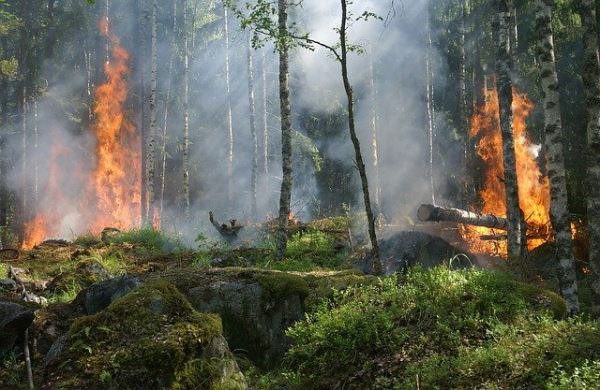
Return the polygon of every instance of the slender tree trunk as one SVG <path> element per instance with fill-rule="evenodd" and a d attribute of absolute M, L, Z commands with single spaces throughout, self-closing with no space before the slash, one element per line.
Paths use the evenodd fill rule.
<path fill-rule="evenodd" d="M 371 107 L 371 144 L 372 162 L 375 185 L 374 192 L 374 200 L 376 212 L 381 216 L 382 207 L 381 202 L 381 188 L 379 162 L 378 131 L 379 122 L 378 124 L 377 103 L 377 89 L 375 80 L 375 76 L 373 59 L 374 55 L 373 52 L 374 48 L 372 44 L 369 51 L 369 72 Z M 378 223 L 384 222 L 378 217 Z"/>
<path fill-rule="evenodd" d="M 33 152 L 34 157 L 38 156 L 39 137 L 38 124 L 38 111 L 37 100 L 33 99 Z M 34 208 L 37 208 L 38 204 L 39 196 L 39 164 L 37 158 L 34 158 L 34 177 L 33 194 Z"/>
<path fill-rule="evenodd" d="M 91 123 L 93 116 L 93 109 L 92 86 L 92 56 L 90 48 L 84 48 L 84 56 L 86 72 L 86 99 L 88 115 L 88 121 Z"/>
<path fill-rule="evenodd" d="M 276 255 L 277 259 L 282 260 L 285 256 L 287 245 L 287 233 L 291 203 L 292 179 L 292 140 L 291 117 L 289 82 L 289 51 L 287 23 L 287 0 L 278 0 L 278 34 L 279 40 L 278 44 L 279 60 L 279 84 L 282 140 L 282 179 L 280 195 L 278 223 L 278 238 Z"/>
<path fill-rule="evenodd" d="M 428 170 L 431 199 L 432 204 L 435 204 L 435 196 L 434 163 L 434 143 L 435 141 L 433 103 L 433 74 L 431 61 L 432 49 L 431 27 L 430 14 L 431 3 L 429 0 L 427 7 L 426 25 L 427 39 L 427 47 L 425 55 L 426 65 L 426 75 L 427 109 L 428 129 L 429 151 L 429 159 Z"/>
<path fill-rule="evenodd" d="M 513 133 L 512 92 L 512 81 L 511 77 L 512 67 L 510 53 L 510 13 L 508 5 L 509 0 L 496 0 L 498 16 L 497 26 L 498 30 L 498 48 L 496 62 L 496 69 L 498 77 L 497 86 L 499 101 L 500 123 L 503 145 L 504 180 L 508 223 L 508 258 L 519 259 L 525 254 L 524 248 L 526 244 L 523 238 L 523 217 L 519 206 L 518 187 L 516 168 L 515 145 Z"/>
<path fill-rule="evenodd" d="M 471 152 L 469 148 L 469 124 L 467 100 L 466 76 L 466 47 L 465 47 L 467 3 L 463 0 L 461 4 L 460 38 L 459 43 L 460 54 L 459 73 L 459 104 L 460 126 L 460 130 L 463 135 L 462 166 L 462 177 L 463 177 L 461 202 L 465 205 L 468 204 L 471 196 L 470 191 L 472 188 L 472 184 L 470 180 L 469 163 Z"/>
<path fill-rule="evenodd" d="M 20 115 L 21 123 L 21 145 L 22 151 L 21 156 L 22 160 L 21 167 L 21 178 L 22 182 L 21 195 L 21 200 L 22 218 L 25 220 L 29 220 L 30 215 L 29 204 L 29 189 L 27 177 L 29 173 L 28 158 L 29 160 L 28 151 L 28 119 L 27 121 L 28 113 L 28 106 L 27 91 L 24 80 L 21 88 Z"/>
<path fill-rule="evenodd" d="M 230 212 L 233 205 L 234 194 L 233 191 L 234 186 L 233 179 L 234 151 L 234 133 L 232 119 L 232 109 L 230 85 L 230 69 L 229 46 L 228 8 L 224 2 L 223 6 L 224 12 L 224 27 L 225 49 L 225 72 L 226 82 L 227 104 L 227 115 L 228 137 L 228 147 L 229 145 L 227 163 L 228 187 L 228 201 Z"/>
<path fill-rule="evenodd" d="M 161 142 L 161 168 L 160 181 L 161 185 L 160 192 L 159 221 L 162 225 L 162 220 L 164 203 L 164 199 L 166 176 L 166 170 L 167 154 L 166 149 L 168 132 L 169 105 L 171 97 L 171 92 L 173 80 L 173 69 L 176 51 L 177 9 L 177 0 L 173 0 L 173 16 L 171 30 L 172 37 L 171 42 L 170 55 L 168 69 L 168 83 L 165 101 L 163 125 L 163 130 Z"/>
<path fill-rule="evenodd" d="M 255 103 L 254 80 L 253 59 L 251 43 L 249 34 L 247 45 L 247 57 L 248 79 L 248 93 L 250 118 L 250 126 L 252 141 L 252 154 L 251 181 L 250 191 L 251 197 L 251 217 L 254 222 L 257 218 L 257 188 L 258 166 L 258 139 L 256 125 L 256 110 Z"/>
<path fill-rule="evenodd" d="M 183 14 L 183 44 L 184 48 L 183 53 L 184 70 L 183 81 L 184 86 L 183 97 L 183 117 L 184 121 L 183 138 L 183 185 L 184 207 L 184 214 L 187 221 L 190 217 L 190 193 L 189 170 L 189 64 L 188 39 L 187 6 L 187 0 L 182 0 Z"/>
<path fill-rule="evenodd" d="M 158 5 L 157 0 L 153 0 L 152 4 L 151 23 L 151 70 L 150 93 L 150 124 L 148 138 L 146 160 L 146 180 L 147 202 L 146 226 L 150 227 L 154 226 L 155 192 L 155 166 L 156 138 L 156 106 L 157 84 L 157 12 Z"/>
<path fill-rule="evenodd" d="M 381 274 L 381 264 L 378 244 L 375 227 L 375 222 L 370 199 L 370 195 L 367 176 L 359 141 L 356 133 L 354 119 L 354 110 L 353 91 L 348 77 L 347 58 L 347 41 L 346 37 L 347 9 L 347 5 L 346 0 L 341 0 L 342 14 L 340 30 L 339 30 L 341 58 L 340 59 L 343 83 L 347 98 L 348 119 L 350 135 L 354 147 L 356 163 L 361 180 L 365 209 L 367 216 L 369 235 L 372 247 L 373 267 L 374 274 Z"/>
<path fill-rule="evenodd" d="M 592 270 L 592 283 L 593 301 L 592 310 L 595 317 L 600 319 L 600 184 L 600 136 L 600 62 L 598 44 L 598 32 L 595 3 L 593 0 L 581 0 L 581 8 L 584 31 L 584 67 L 583 72 L 584 88 L 586 99 L 588 123 L 587 128 L 588 147 L 587 156 L 588 161 L 587 172 L 587 213 L 590 248 L 589 263 Z"/>
<path fill-rule="evenodd" d="M 140 169 L 141 181 L 140 196 L 141 218 L 142 226 L 147 226 L 148 206 L 148 178 L 146 173 L 147 161 L 147 154 L 148 144 L 146 143 L 148 135 L 146 125 L 146 52 L 146 38 L 145 29 L 146 25 L 144 17 L 139 9 L 139 0 L 137 0 L 138 12 L 135 12 L 136 15 L 140 15 L 138 22 L 139 24 L 137 33 L 138 35 L 137 40 L 140 46 L 140 55 L 137 60 L 137 69 L 140 75 L 140 97 L 139 101 L 140 109 L 140 154 L 142 157 L 142 161 Z M 106 48 L 108 51 L 108 43 Z M 109 4 L 107 0 L 106 4 Z M 108 20 L 108 16 L 105 18 Z"/>
<path fill-rule="evenodd" d="M 579 304 L 577 294 L 577 285 L 574 264 L 567 196 L 566 179 L 563 152 L 562 122 L 561 118 L 558 77 L 556 70 L 552 27 L 551 0 L 536 0 L 536 28 L 539 40 L 537 52 L 541 68 L 541 79 L 543 91 L 543 96 L 545 127 L 545 134 L 546 164 L 550 187 L 551 202 L 550 207 L 550 214 L 556 246 L 556 260 L 559 265 L 559 272 L 560 290 L 567 303 L 569 312 L 573 314 L 579 310 Z"/>
<path fill-rule="evenodd" d="M 263 163 L 263 172 L 265 179 L 265 187 L 268 192 L 270 183 L 269 176 L 269 141 L 268 124 L 267 101 L 267 64 L 265 51 L 263 48 L 262 53 L 262 118 L 263 140 L 263 153 L 262 157 Z"/>
<path fill-rule="evenodd" d="M 513 63 L 514 68 L 518 70 L 518 57 L 517 53 L 518 49 L 518 41 L 519 37 L 518 30 L 518 18 L 516 5 L 515 5 L 513 0 L 510 5 L 511 18 L 510 21 L 510 32 L 511 48 L 510 52 Z"/>

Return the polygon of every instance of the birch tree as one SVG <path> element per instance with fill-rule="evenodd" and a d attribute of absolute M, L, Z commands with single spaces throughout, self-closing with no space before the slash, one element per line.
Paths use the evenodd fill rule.
<path fill-rule="evenodd" d="M 182 150 L 183 158 L 182 162 L 183 174 L 183 189 L 184 215 L 187 221 L 190 217 L 190 192 L 189 169 L 189 90 L 189 59 L 188 36 L 188 20 L 187 0 L 182 0 L 183 16 L 183 26 L 182 30 L 183 38 L 183 115 L 183 141 Z"/>
<path fill-rule="evenodd" d="M 427 113 L 429 152 L 428 170 L 431 199 L 432 204 L 435 204 L 434 158 L 434 144 L 435 140 L 434 117 L 434 98 L 433 73 L 431 61 L 432 52 L 431 19 L 431 1 L 428 1 L 427 6 L 426 24 L 427 42 L 427 46 L 425 56 L 426 85 Z"/>
<path fill-rule="evenodd" d="M 226 119 L 228 134 L 228 148 L 227 165 L 228 187 L 228 201 L 229 207 L 231 210 L 234 195 L 233 192 L 233 175 L 234 153 L 234 136 L 232 112 L 231 94 L 230 85 L 230 65 L 229 50 L 230 52 L 229 43 L 228 8 L 226 2 L 223 3 L 224 13 L 224 29 L 225 51 L 225 79 L 226 83 L 227 105 Z"/>
<path fill-rule="evenodd" d="M 173 69 L 176 51 L 177 11 L 177 0 L 173 0 L 173 13 L 171 31 L 171 43 L 168 70 L 168 82 L 165 100 L 161 146 L 161 162 L 160 185 L 159 220 L 162 221 L 166 177 L 167 159 L 167 147 L 166 149 L 168 134 L 169 108 L 169 104 L 171 96 L 173 80 Z"/>
<path fill-rule="evenodd" d="M 511 77 L 512 67 L 510 52 L 510 19 L 509 0 L 496 0 L 497 14 L 497 23 L 496 23 L 498 42 L 496 61 L 497 82 L 496 86 L 498 93 L 500 119 L 503 147 L 504 182 L 508 224 L 508 258 L 519 259 L 524 255 L 524 248 L 525 244 L 523 216 L 519 206 L 518 187 L 516 168 L 515 143 L 513 133 L 512 92 L 512 81 Z"/>
<path fill-rule="evenodd" d="M 563 153 L 562 121 L 561 116 L 558 77 L 556 69 L 552 25 L 552 0 L 535 0 L 536 16 L 535 23 L 539 41 L 536 50 L 541 68 L 541 80 L 543 92 L 543 100 L 545 131 L 546 169 L 550 185 L 550 214 L 556 248 L 556 260 L 559 266 L 559 276 L 561 294 L 566 299 L 569 313 L 576 313 L 579 309 L 570 225 L 567 197 L 566 176 Z"/>
<path fill-rule="evenodd" d="M 256 220 L 257 216 L 257 188 L 258 166 L 258 139 L 256 125 L 256 113 L 255 100 L 254 81 L 253 58 L 250 38 L 248 36 L 247 49 L 248 90 L 248 100 L 250 117 L 249 118 L 249 124 L 252 141 L 252 155 L 251 178 L 250 192 L 251 196 L 251 215 L 253 220 Z"/>
<path fill-rule="evenodd" d="M 587 110 L 587 139 L 588 143 L 587 158 L 587 211 L 589 242 L 590 242 L 589 263 L 592 273 L 592 283 L 593 301 L 592 310 L 595 317 L 600 319 L 600 184 L 600 62 L 598 44 L 598 31 L 596 17 L 596 6 L 594 0 L 581 0 L 581 11 L 584 30 L 584 63 L 583 76 Z"/>
<path fill-rule="evenodd" d="M 277 42 L 279 57 L 279 84 L 282 145 L 282 180 L 280 194 L 278 225 L 278 238 L 276 256 L 279 259 L 284 259 L 287 247 L 287 234 L 291 204 L 292 178 L 292 136 L 290 95 L 289 84 L 289 54 L 290 40 L 288 30 L 288 0 L 278 0 L 278 25 Z"/>
<path fill-rule="evenodd" d="M 150 123 L 147 148 L 146 161 L 146 180 L 147 202 L 148 206 L 146 210 L 147 214 L 145 219 L 148 226 L 153 226 L 153 219 L 155 204 L 155 178 L 156 124 L 156 106 L 157 84 L 157 7 L 158 9 L 157 0 L 153 0 L 152 4 L 151 21 L 151 70 L 150 93 Z"/>

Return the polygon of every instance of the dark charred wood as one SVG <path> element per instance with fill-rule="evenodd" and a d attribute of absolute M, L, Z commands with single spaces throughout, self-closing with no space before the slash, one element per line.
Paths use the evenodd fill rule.
<path fill-rule="evenodd" d="M 48 239 L 37 245 L 38 247 L 40 246 L 53 247 L 66 247 L 70 245 L 70 244 L 71 243 L 66 240 L 62 239 Z"/>
<path fill-rule="evenodd" d="M 229 219 L 229 225 L 220 223 L 216 220 L 212 211 L 209 211 L 209 219 L 211 223 L 215 228 L 224 238 L 229 239 L 227 240 L 237 238 L 238 233 L 244 226 L 242 225 L 238 225 L 236 219 Z"/>
<path fill-rule="evenodd" d="M 121 230 L 117 228 L 111 227 L 106 227 L 102 230 L 101 235 L 101 241 L 105 244 L 109 244 L 111 238 L 121 233 Z"/>

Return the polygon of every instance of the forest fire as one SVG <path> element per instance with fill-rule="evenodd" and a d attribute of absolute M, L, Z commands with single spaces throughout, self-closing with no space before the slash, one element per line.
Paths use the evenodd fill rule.
<path fill-rule="evenodd" d="M 513 89 L 513 129 L 514 133 L 520 205 L 528 225 L 535 228 L 528 230 L 528 248 L 532 249 L 551 239 L 551 231 L 549 211 L 550 196 L 548 178 L 542 175 L 537 161 L 539 146 L 533 145 L 526 133 L 526 120 L 533 108 L 533 103 L 524 95 Z M 486 90 L 486 103 L 472 116 L 470 136 L 479 138 L 476 150 L 484 165 L 484 179 L 483 188 L 479 194 L 482 204 L 481 213 L 506 216 L 505 192 L 503 180 L 504 172 L 502 156 L 502 139 L 499 124 L 498 97 L 495 89 Z M 489 228 L 462 224 L 460 230 L 471 251 L 506 256 L 506 240 L 482 240 L 481 237 L 499 236 L 503 235 Z"/>
<path fill-rule="evenodd" d="M 141 176 L 140 161 L 141 157 L 140 144 L 141 140 L 134 126 L 127 118 L 125 107 L 128 93 L 127 81 L 129 54 L 120 44 L 119 39 L 109 32 L 107 21 L 103 19 L 100 23 L 100 31 L 111 43 L 111 60 L 104 64 L 105 82 L 97 87 L 95 93 L 96 102 L 94 107 L 95 121 L 92 127 L 95 140 L 94 163 L 90 172 L 77 172 L 75 176 L 87 182 L 81 183 L 82 192 L 68 203 L 78 206 L 79 225 L 94 233 L 98 233 L 105 227 L 129 228 L 140 225 L 141 217 L 141 199 L 140 190 Z M 25 224 L 23 248 L 28 249 L 42 241 L 60 233 L 61 210 L 56 207 L 37 213 L 31 221 Z M 60 137 L 57 137 L 49 159 L 48 183 L 43 190 L 56 204 L 64 197 L 59 184 L 66 173 L 59 167 L 60 156 L 69 155 L 69 149 L 60 143 Z"/>
<path fill-rule="evenodd" d="M 126 228 L 139 225 L 141 217 L 141 202 L 140 187 L 141 179 L 140 158 L 140 139 L 133 126 L 126 117 L 124 106 L 128 92 L 126 77 L 129 71 L 128 66 L 129 55 L 125 49 L 121 46 L 117 37 L 109 33 L 105 21 L 101 21 L 101 31 L 112 41 L 112 61 L 105 64 L 104 71 L 108 81 L 98 87 L 95 93 L 96 103 L 94 110 L 96 121 L 93 129 L 97 140 L 96 151 L 97 165 L 92 175 L 88 190 L 88 200 L 95 200 L 86 204 L 93 204 L 89 221 L 91 231 L 98 231 L 107 226 Z"/>

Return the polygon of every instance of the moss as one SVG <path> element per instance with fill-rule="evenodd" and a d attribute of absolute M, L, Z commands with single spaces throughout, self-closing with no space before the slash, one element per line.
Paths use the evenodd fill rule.
<path fill-rule="evenodd" d="M 272 272 L 266 273 L 262 272 L 260 273 L 256 273 L 255 278 L 262 288 L 264 293 L 263 299 L 270 301 L 280 301 L 288 296 L 298 295 L 303 299 L 309 295 L 309 287 L 305 280 L 299 275 L 280 272 Z"/>
<path fill-rule="evenodd" d="M 331 272 L 313 272 L 304 275 L 304 279 L 307 283 L 309 288 L 309 293 L 305 301 L 306 306 L 309 312 L 318 305 L 322 301 L 333 297 L 335 291 L 345 290 L 350 287 L 354 287 L 375 284 L 379 281 L 376 277 L 363 274 L 352 269 L 347 271 Z"/>
<path fill-rule="evenodd" d="M 220 318 L 215 315 L 196 312 L 185 298 L 173 285 L 165 281 L 152 281 L 134 290 L 129 294 L 115 301 L 105 310 L 94 315 L 77 319 L 70 328 L 68 346 L 60 360 L 51 367 L 49 387 L 64 387 L 75 379 L 81 387 L 96 388 L 132 388 L 142 382 L 146 388 L 160 388 L 169 387 L 174 383 L 180 383 L 180 389 L 208 388 L 197 382 L 190 369 L 191 361 L 204 358 L 203 353 L 213 339 L 221 336 L 222 330 Z"/>

